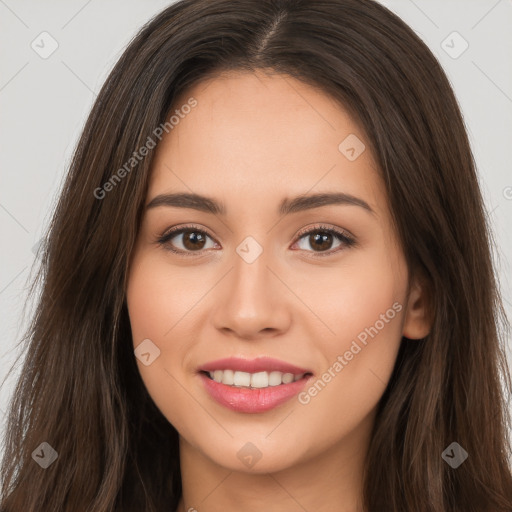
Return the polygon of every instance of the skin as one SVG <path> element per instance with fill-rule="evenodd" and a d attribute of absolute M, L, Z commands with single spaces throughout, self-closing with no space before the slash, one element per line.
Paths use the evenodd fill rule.
<path fill-rule="evenodd" d="M 192 95 L 199 103 L 157 145 L 146 204 L 159 194 L 191 191 L 223 201 L 228 212 L 225 216 L 164 205 L 146 210 L 130 266 L 127 297 L 135 349 L 147 337 L 160 349 L 160 355 L 147 367 L 137 359 L 140 374 L 154 402 L 179 433 L 183 496 L 177 511 L 286 511 L 361 512 L 362 468 L 370 440 L 377 405 L 391 376 L 402 336 L 408 344 L 427 335 L 431 326 L 426 315 L 427 292 L 419 280 L 411 278 L 392 224 L 384 187 L 369 147 L 351 162 L 337 148 L 350 133 L 364 141 L 365 135 L 342 107 L 322 92 L 285 75 L 258 73 L 226 73 L 196 85 L 177 101 L 178 108 Z M 204 389 L 197 370 L 200 365 L 219 358 L 270 356 L 311 370 L 315 381 L 344 354 L 362 331 L 371 326 L 396 302 L 403 307 L 357 354 L 305 405 L 295 398 L 265 413 L 249 414 L 232 411 L 215 402 Z M 328 205 L 280 217 L 276 209 L 283 198 L 324 191 L 349 193 L 368 202 L 375 215 L 356 205 Z M 175 254 L 156 242 L 169 228 L 193 223 L 206 232 L 206 245 L 199 251 L 185 241 L 186 233 L 176 235 L 167 245 L 193 254 L 189 257 Z M 318 223 L 349 232 L 358 243 L 350 248 L 334 237 L 318 249 L 308 235 L 297 237 L 301 228 L 313 228 Z M 236 253 L 236 247 L 250 235 L 264 248 L 262 254 L 250 265 Z M 257 447 L 262 457 L 249 469 L 236 455 L 248 441 Z"/>

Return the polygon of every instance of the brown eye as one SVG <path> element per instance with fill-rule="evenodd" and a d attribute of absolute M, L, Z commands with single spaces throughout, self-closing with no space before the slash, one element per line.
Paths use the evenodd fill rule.
<path fill-rule="evenodd" d="M 159 239 L 158 242 L 172 252 L 181 253 L 197 253 L 208 248 L 207 245 L 208 238 L 212 238 L 204 231 L 193 227 L 181 227 L 183 228 L 174 229 L 168 232 Z"/>
<path fill-rule="evenodd" d="M 203 249 L 206 241 L 205 236 L 201 232 L 188 230 L 182 232 L 183 237 L 182 239 L 182 243 L 187 250 L 194 250 L 198 249 L 199 250 Z"/>
<path fill-rule="evenodd" d="M 314 228 L 300 234 L 298 244 L 300 249 L 315 253 L 319 256 L 330 255 L 336 253 L 345 247 L 347 248 L 352 246 L 356 243 L 354 239 L 344 232 L 327 226 L 315 226 Z M 333 249 L 333 245 L 336 241 L 340 242 Z M 301 248 L 300 243 L 303 239 L 305 242 Z M 312 249 L 308 251 L 308 245 Z"/>
<path fill-rule="evenodd" d="M 311 247 L 314 249 L 322 251 L 330 249 L 333 243 L 334 239 L 333 235 L 329 233 L 318 233 L 308 235 L 308 241 Z"/>
<path fill-rule="evenodd" d="M 339 231 L 335 228 L 320 225 L 303 232 L 299 237 L 299 240 L 293 245 L 299 245 L 299 249 L 312 253 L 316 256 L 326 256 L 334 254 L 341 250 L 355 245 L 357 241 L 343 231 Z M 190 256 L 195 254 L 199 254 L 204 250 L 219 247 L 210 235 L 203 230 L 192 226 L 173 228 L 156 241 L 168 250 L 179 255 Z M 213 245 L 207 246 L 209 238 Z M 305 241 L 305 247 L 300 245 L 303 240 Z M 333 247 L 337 240 L 338 244 Z"/>

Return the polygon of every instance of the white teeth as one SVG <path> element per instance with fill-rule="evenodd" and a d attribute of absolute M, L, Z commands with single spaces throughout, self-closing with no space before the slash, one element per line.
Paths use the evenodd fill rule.
<path fill-rule="evenodd" d="M 233 385 L 234 383 L 234 371 L 230 370 L 223 370 L 225 371 L 219 370 L 223 373 L 222 374 L 220 382 L 221 382 L 228 385 Z"/>
<path fill-rule="evenodd" d="M 282 378 L 283 374 L 281 372 L 277 371 L 273 371 L 269 373 L 268 382 L 270 386 L 274 386 L 279 385 L 282 383 Z"/>
<path fill-rule="evenodd" d="M 299 380 L 304 377 L 305 374 L 301 374 L 295 375 L 291 373 L 283 373 L 278 371 L 250 373 L 239 371 L 228 370 L 217 370 L 208 372 L 211 378 L 217 382 L 227 385 L 241 387 L 264 388 L 271 386 L 277 386 L 283 384 L 287 384 Z"/>
<path fill-rule="evenodd" d="M 251 387 L 256 388 L 264 388 L 269 386 L 269 376 L 267 372 L 263 371 L 264 372 L 255 373 L 251 375 L 250 379 L 250 383 Z"/>
<path fill-rule="evenodd" d="M 236 386 L 250 386 L 251 380 L 251 374 L 244 372 L 239 371 L 235 371 L 234 376 L 234 380 L 233 384 Z"/>
<path fill-rule="evenodd" d="M 285 373 L 282 377 L 282 381 L 285 385 L 294 381 L 294 375 L 290 373 Z"/>

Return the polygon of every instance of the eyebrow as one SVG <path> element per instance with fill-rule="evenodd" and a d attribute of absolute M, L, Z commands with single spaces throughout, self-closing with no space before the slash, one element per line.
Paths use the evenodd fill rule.
<path fill-rule="evenodd" d="M 362 199 L 346 193 L 316 193 L 318 194 L 303 195 L 292 198 L 286 198 L 281 201 L 278 210 L 279 215 L 283 216 L 328 205 L 348 205 L 361 207 L 373 215 L 376 215 L 375 211 L 371 208 L 367 202 Z M 155 197 L 147 204 L 146 209 L 150 209 L 163 206 L 193 209 L 196 210 L 217 215 L 225 216 L 227 211 L 224 204 L 212 198 L 193 193 L 173 193 L 159 195 Z"/>

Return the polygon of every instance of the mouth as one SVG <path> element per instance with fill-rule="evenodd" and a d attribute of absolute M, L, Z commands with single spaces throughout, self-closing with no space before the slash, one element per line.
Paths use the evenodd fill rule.
<path fill-rule="evenodd" d="M 230 357 L 206 363 L 198 368 L 197 372 L 208 395 L 217 403 L 233 411 L 245 413 L 263 413 L 289 401 L 300 392 L 306 385 L 307 381 L 313 377 L 313 372 L 278 359 L 267 357 L 259 357 L 255 359 L 248 359 L 241 357 Z"/>
<path fill-rule="evenodd" d="M 252 373 L 240 371 L 236 371 L 229 369 L 223 370 L 215 370 L 211 371 L 201 370 L 199 372 L 209 379 L 223 385 L 235 388 L 258 389 L 264 389 L 272 387 L 279 387 L 287 385 L 300 380 L 307 379 L 313 375 L 313 372 L 296 373 L 276 371 L 264 371 Z"/>

